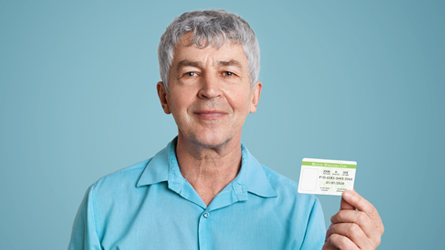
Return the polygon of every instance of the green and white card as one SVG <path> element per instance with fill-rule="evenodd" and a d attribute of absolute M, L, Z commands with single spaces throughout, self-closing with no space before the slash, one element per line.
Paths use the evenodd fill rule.
<path fill-rule="evenodd" d="M 353 161 L 325 160 L 321 159 L 304 158 L 302 162 L 298 191 L 300 193 L 331 195 L 341 195 L 344 190 L 352 190 L 354 185 L 355 175 L 357 163 Z"/>

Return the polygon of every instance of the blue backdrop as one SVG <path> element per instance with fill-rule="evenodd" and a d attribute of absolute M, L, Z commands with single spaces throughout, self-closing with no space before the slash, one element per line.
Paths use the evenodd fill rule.
<path fill-rule="evenodd" d="M 387 228 L 380 249 L 435 249 L 442 244 L 445 207 L 442 158 L 445 151 L 444 71 L 445 59 L 445 1 L 380 0 L 368 1 L 347 0 L 251 1 L 194 1 L 0 1 L 0 249 L 66 249 L 74 217 L 86 189 L 100 177 L 150 157 L 166 145 L 177 133 L 174 120 L 162 112 L 155 89 L 159 77 L 156 51 L 160 36 L 173 18 L 183 12 L 197 9 L 222 8 L 238 13 L 252 25 L 258 37 L 262 57 L 260 79 L 264 85 L 258 112 L 249 116 L 244 127 L 243 142 L 262 163 L 294 180 L 298 181 L 301 161 L 304 157 L 358 161 L 355 189 L 377 207 Z M 339 207 L 339 197 L 320 196 L 327 222 Z"/>

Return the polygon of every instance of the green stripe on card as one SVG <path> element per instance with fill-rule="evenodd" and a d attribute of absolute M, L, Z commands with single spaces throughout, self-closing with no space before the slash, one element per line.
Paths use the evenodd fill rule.
<path fill-rule="evenodd" d="M 333 163 L 315 162 L 310 162 L 304 161 L 303 160 L 302 165 L 307 166 L 313 166 L 328 167 L 343 168 L 347 168 L 356 169 L 356 165 L 348 164 Z"/>

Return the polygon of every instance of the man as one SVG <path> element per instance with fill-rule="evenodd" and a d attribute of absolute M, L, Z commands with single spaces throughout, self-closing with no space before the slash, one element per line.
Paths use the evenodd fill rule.
<path fill-rule="evenodd" d="M 162 81 L 157 84 L 157 92 L 165 114 L 172 114 L 178 127 L 178 135 L 166 148 L 150 159 L 102 178 L 90 187 L 82 203 L 75 221 L 69 249 L 311 249 L 375 249 L 379 244 L 383 229 L 379 215 L 373 206 L 353 191 L 344 191 L 340 211 L 331 218 L 332 224 L 326 233 L 321 207 L 318 200 L 312 195 L 298 194 L 296 183 L 260 164 L 241 143 L 242 126 L 248 114 L 256 111 L 263 84 L 257 80 L 259 69 L 259 47 L 254 33 L 248 23 L 241 18 L 225 11 L 196 11 L 183 14 L 172 22 L 162 36 L 158 51 Z"/>

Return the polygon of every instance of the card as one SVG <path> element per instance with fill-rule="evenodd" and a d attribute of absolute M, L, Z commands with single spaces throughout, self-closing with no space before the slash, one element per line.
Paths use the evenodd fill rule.
<path fill-rule="evenodd" d="M 298 191 L 300 193 L 314 194 L 331 195 L 337 195 L 341 196 L 342 192 L 346 190 L 352 190 L 353 188 L 357 163 L 353 161 L 327 160 L 321 159 L 304 158 L 302 162 Z"/>

